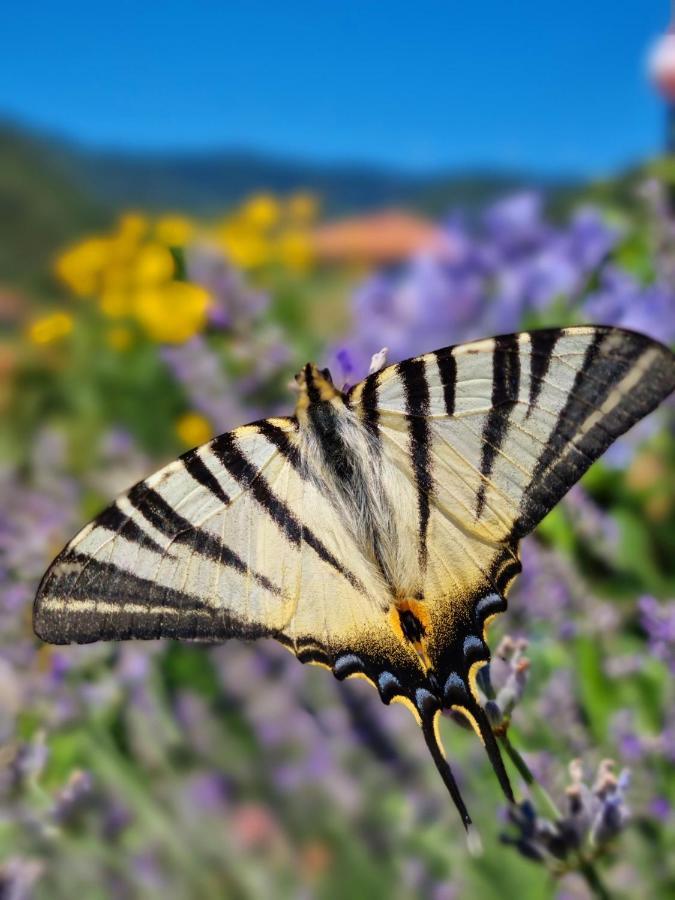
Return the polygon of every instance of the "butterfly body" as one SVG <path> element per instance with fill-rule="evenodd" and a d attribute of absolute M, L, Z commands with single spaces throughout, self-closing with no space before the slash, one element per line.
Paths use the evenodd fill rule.
<path fill-rule="evenodd" d="M 295 416 L 259 421 L 213 439 L 136 485 L 71 540 L 46 573 L 35 601 L 34 624 L 37 635 L 52 642 L 161 637 L 218 641 L 231 637 L 274 637 L 303 661 L 329 667 L 337 678 L 367 677 L 384 702 L 404 702 L 417 717 L 436 764 L 467 826 L 470 820 L 438 741 L 437 720 L 440 710 L 461 711 L 479 734 L 507 797 L 512 794 L 495 739 L 476 688 L 476 674 L 489 658 L 486 630 L 491 618 L 505 611 L 509 587 L 520 570 L 518 544 L 619 435 L 658 405 L 675 387 L 675 361 L 670 350 L 642 335 L 605 327 L 587 326 L 502 336 L 439 350 L 377 371 L 345 393 L 335 388 L 328 372 L 308 363 L 297 377 L 299 393 Z"/>

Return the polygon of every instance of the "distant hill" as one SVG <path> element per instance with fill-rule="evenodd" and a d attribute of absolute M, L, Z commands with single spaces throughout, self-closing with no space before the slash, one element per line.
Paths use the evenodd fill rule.
<path fill-rule="evenodd" d="M 3 165 L 13 152 L 27 153 L 100 204 L 109 208 L 136 206 L 153 210 L 175 209 L 205 216 L 217 215 L 252 192 L 262 190 L 284 193 L 301 188 L 311 189 L 321 195 L 328 213 L 351 212 L 397 205 L 444 213 L 450 207 L 462 207 L 470 213 L 501 194 L 528 185 L 553 193 L 569 190 L 575 183 L 533 178 L 525 173 L 478 171 L 464 171 L 419 175 L 370 164 L 333 164 L 278 157 L 245 150 L 220 150 L 186 153 L 141 153 L 101 151 L 0 123 L 0 152 Z"/>
<path fill-rule="evenodd" d="M 31 136 L 9 128 L 0 128 L 0 283 L 39 288 L 48 291 L 51 286 L 48 276 L 51 258 L 57 249 L 84 231 L 99 228 L 110 219 L 108 204 L 96 200 L 78 180 L 68 175 L 47 147 Z"/>
<path fill-rule="evenodd" d="M 525 177 L 496 173 L 461 173 L 449 175 L 423 176 L 366 165 L 322 164 L 264 156 L 254 152 L 230 151 L 175 156 L 114 154 L 75 151 L 63 159 L 65 166 L 92 194 L 108 202 L 125 206 L 136 205 L 149 209 L 174 208 L 205 216 L 217 215 L 253 192 L 263 190 L 284 194 L 300 188 L 312 190 L 321 196 L 327 214 L 337 214 L 393 206 L 407 206 L 434 212 L 446 211 L 449 206 L 460 206 L 471 210 L 482 206 L 499 195 L 513 190 L 527 182 Z M 554 189 L 559 185 L 541 185 Z"/>
<path fill-rule="evenodd" d="M 538 179 L 511 172 L 456 172 L 421 175 L 363 164 L 328 164 L 279 158 L 261 153 L 230 150 L 176 154 L 104 152 L 20 128 L 10 123 L 0 124 L 0 283 L 44 282 L 50 258 L 59 247 L 80 233 L 106 226 L 119 209 L 133 207 L 156 211 L 181 211 L 205 217 L 217 216 L 255 191 L 266 190 L 283 193 L 306 188 L 319 194 L 329 216 L 399 205 L 435 216 L 459 208 L 471 218 L 495 198 L 526 186 L 541 189 L 554 209 L 562 209 L 584 188 L 579 183 Z"/>

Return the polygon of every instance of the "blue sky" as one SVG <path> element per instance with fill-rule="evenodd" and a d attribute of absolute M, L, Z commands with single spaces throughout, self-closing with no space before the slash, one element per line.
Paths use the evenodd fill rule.
<path fill-rule="evenodd" d="M 0 114 L 99 146 L 162 149 L 238 146 L 322 160 L 362 160 L 419 170 L 496 166 L 552 173 L 603 174 L 658 150 L 662 137 L 662 110 L 644 76 L 644 56 L 650 41 L 668 22 L 667 0 L 416 0 L 278 0 L 239 2 L 123 2 L 103 4 L 25 0 L 5 8 L 0 36 Z"/>

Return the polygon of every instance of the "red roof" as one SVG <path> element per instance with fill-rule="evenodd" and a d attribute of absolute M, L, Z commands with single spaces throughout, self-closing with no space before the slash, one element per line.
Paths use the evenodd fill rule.
<path fill-rule="evenodd" d="M 315 229 L 312 236 L 313 249 L 317 259 L 324 262 L 345 263 L 385 264 L 405 260 L 415 253 L 425 250 L 439 250 L 446 246 L 447 240 L 442 231 L 432 222 L 422 217 L 400 210 L 393 209 L 343 219 L 323 224 Z"/>

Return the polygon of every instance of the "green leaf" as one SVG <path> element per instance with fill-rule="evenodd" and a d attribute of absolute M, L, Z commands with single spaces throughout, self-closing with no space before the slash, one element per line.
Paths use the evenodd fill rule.
<path fill-rule="evenodd" d="M 617 685 L 604 671 L 601 641 L 597 636 L 581 636 L 574 643 L 574 653 L 578 687 L 583 708 L 589 729 L 597 741 L 602 743 L 606 740 L 609 720 L 616 708 L 617 696 Z"/>

